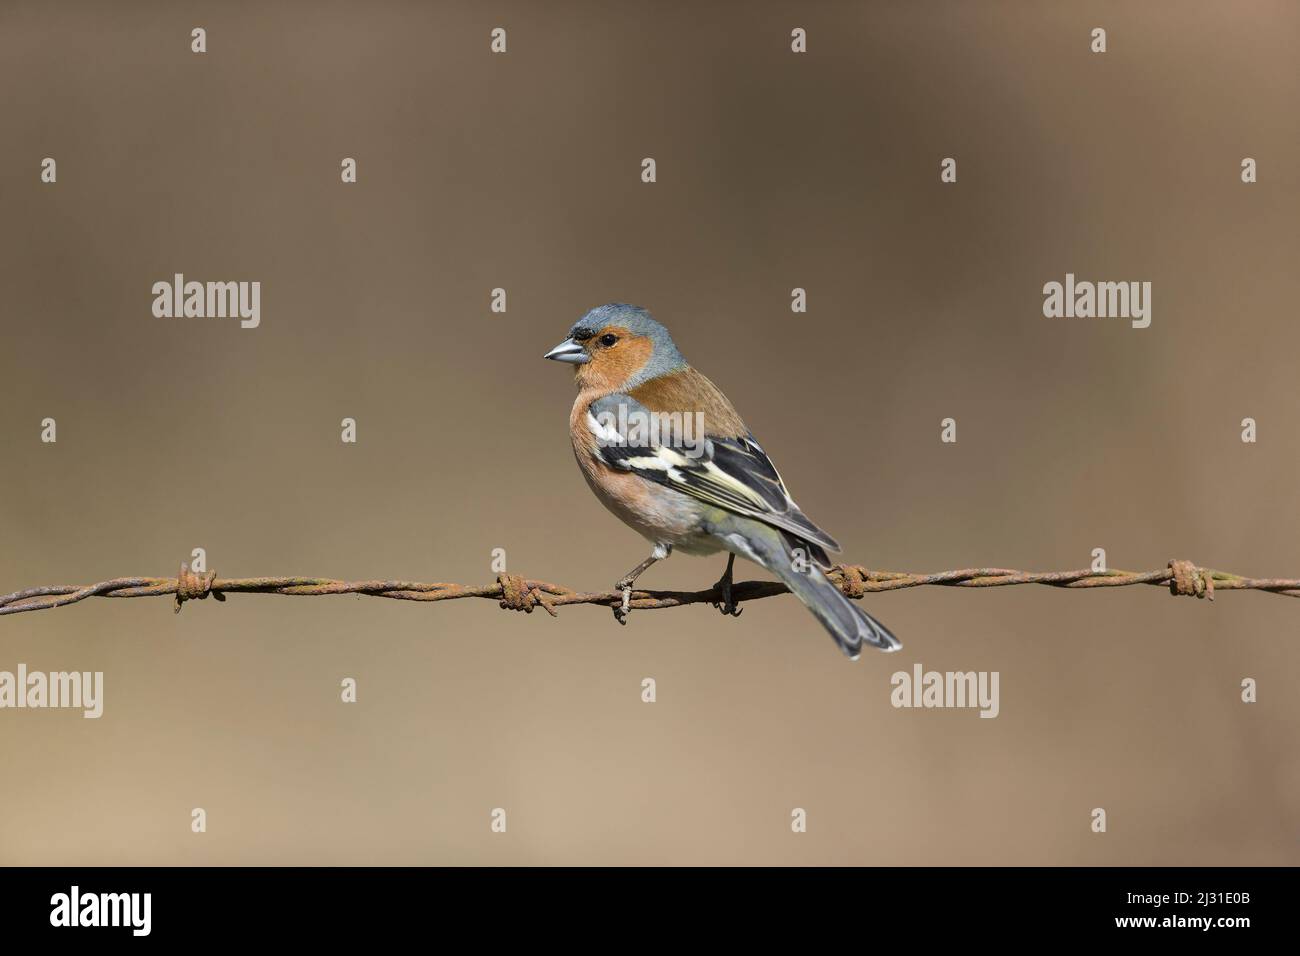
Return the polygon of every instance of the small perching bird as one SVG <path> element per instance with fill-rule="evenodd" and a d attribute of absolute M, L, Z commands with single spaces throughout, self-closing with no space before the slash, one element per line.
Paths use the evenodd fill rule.
<path fill-rule="evenodd" d="M 857 659 L 864 643 L 891 652 L 902 645 L 885 627 L 843 595 L 823 572 L 831 566 L 826 551 L 840 551 L 838 543 L 808 519 L 791 498 L 773 464 L 724 394 L 683 358 L 666 329 L 642 308 L 615 302 L 592 309 L 571 327 L 567 338 L 544 357 L 573 364 L 579 393 L 571 412 L 570 433 L 576 458 L 593 492 L 609 510 L 653 544 L 651 555 L 616 583 L 624 602 L 614 613 L 626 624 L 633 582 L 649 567 L 676 549 L 697 556 L 729 551 L 728 566 L 720 582 L 724 613 L 740 614 L 729 596 L 735 555 L 743 556 L 774 573 L 810 609 L 850 659 Z"/>

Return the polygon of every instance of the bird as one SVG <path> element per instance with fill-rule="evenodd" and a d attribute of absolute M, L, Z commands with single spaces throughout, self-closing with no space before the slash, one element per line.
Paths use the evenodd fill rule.
<path fill-rule="evenodd" d="M 858 660 L 864 645 L 892 652 L 902 645 L 886 627 L 851 601 L 828 579 L 829 553 L 842 550 L 837 541 L 807 518 L 791 497 L 773 463 L 722 390 L 684 359 L 668 330 L 644 308 L 623 303 L 610 303 L 591 309 L 569 328 L 565 339 L 543 357 L 572 365 L 578 393 L 570 415 L 570 436 L 575 457 L 589 487 L 606 508 L 652 544 L 651 554 L 615 583 L 623 602 L 613 610 L 620 623 L 627 624 L 633 583 L 649 568 L 675 551 L 696 556 L 728 552 L 727 568 L 715 588 L 723 597 L 716 605 L 724 614 L 740 615 L 732 597 L 733 569 L 736 556 L 755 562 L 779 578 L 813 614 L 850 660 Z"/>

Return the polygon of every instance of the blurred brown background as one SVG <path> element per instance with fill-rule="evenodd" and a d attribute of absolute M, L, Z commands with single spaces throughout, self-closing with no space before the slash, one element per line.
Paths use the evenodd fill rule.
<path fill-rule="evenodd" d="M 1092 3 L 42 4 L 1 4 L 0 282 L 5 294 L 0 352 L 0 589 L 170 573 L 199 546 L 217 572 L 489 582 L 491 549 L 505 547 L 511 571 L 590 589 L 610 586 L 647 548 L 590 497 L 567 447 L 570 371 L 539 358 L 585 309 L 615 299 L 648 306 L 742 411 L 806 511 L 845 543 L 847 559 L 880 568 L 1081 567 L 1103 546 L 1113 567 L 1148 570 L 1176 557 L 1248 575 L 1300 575 L 1296 346 L 1300 14 L 1293 3 Z M 1213 605 L 1142 588 L 1093 593 L 1017 588 L 983 592 L 928 589 L 879 595 L 866 604 L 905 641 L 902 653 L 849 663 L 794 599 L 756 602 L 736 621 L 703 607 L 634 614 L 627 629 L 594 607 L 523 617 L 475 600 L 434 606 L 371 599 L 250 596 L 170 610 L 169 600 L 101 601 L 0 620 L 0 668 L 104 670 L 106 713 L 0 711 L 0 861 L 7 863 L 1290 864 L 1300 863 L 1299 602 L 1262 594 L 1222 594 Z M 889 675 L 918 661 L 931 670 L 999 670 L 1002 715 L 892 709 Z M 1041 286 L 1069 272 L 1090 280 L 1152 281 L 1153 323 L 1043 318 Z M 150 285 L 177 272 L 196 280 L 261 280 L 263 323 L 152 317 Z M 724 562 L 677 557 L 647 573 L 646 587 L 704 587 Z M 358 678 L 359 703 L 339 703 L 339 680 Z M 488 52 L 492 27 L 508 29 L 509 54 Z M 1092 27 L 1108 29 L 1109 53 L 1088 52 Z M 342 157 L 358 159 L 359 183 L 339 183 Z M 939 420 L 957 418 L 958 444 L 940 444 Z M 958 184 L 938 182 L 944 156 L 958 158 Z M 1090 809 L 1108 809 L 1109 833 L 1090 833 Z M 38 182 L 43 157 L 58 159 L 57 185 Z M 1258 159 L 1259 183 L 1240 183 L 1242 157 Z M 489 832 L 491 808 L 508 809 L 508 833 Z M 793 287 L 808 289 L 808 315 L 790 313 Z M 1260 681 L 1258 704 L 1238 700 L 1245 676 Z M 505 316 L 487 310 L 495 286 L 509 290 Z M 190 808 L 207 809 L 208 833 L 190 833 Z M 190 53 L 192 27 L 208 29 L 208 53 Z M 58 419 L 58 444 L 38 441 L 45 416 Z M 791 808 L 808 810 L 808 833 L 790 833 Z M 808 30 L 808 54 L 788 50 L 793 27 Z M 1258 419 L 1258 444 L 1239 441 L 1244 416 Z M 346 416 L 360 423 L 355 447 L 338 440 Z M 639 182 L 644 156 L 658 160 L 658 183 Z M 640 702 L 642 678 L 658 680 L 658 703 Z"/>

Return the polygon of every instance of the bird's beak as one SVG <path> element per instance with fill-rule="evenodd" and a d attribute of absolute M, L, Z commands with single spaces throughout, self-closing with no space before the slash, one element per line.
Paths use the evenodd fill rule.
<path fill-rule="evenodd" d="M 545 354 L 544 358 L 574 364 L 584 364 L 590 361 L 590 357 L 580 343 L 570 337 Z"/>

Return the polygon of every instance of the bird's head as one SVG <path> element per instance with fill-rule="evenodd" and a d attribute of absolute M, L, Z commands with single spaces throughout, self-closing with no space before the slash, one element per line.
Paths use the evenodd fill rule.
<path fill-rule="evenodd" d="M 590 310 L 570 328 L 567 338 L 543 357 L 575 365 L 575 379 L 581 389 L 598 388 L 604 391 L 628 390 L 661 375 L 683 368 L 686 364 L 667 330 L 644 309 L 620 303 L 610 303 Z"/>

